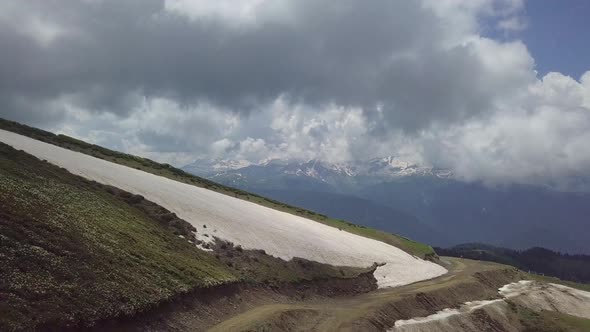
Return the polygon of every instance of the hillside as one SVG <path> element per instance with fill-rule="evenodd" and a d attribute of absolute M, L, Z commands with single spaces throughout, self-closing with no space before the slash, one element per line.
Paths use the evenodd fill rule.
<path fill-rule="evenodd" d="M 525 273 L 499 264 L 462 259 L 442 258 L 449 268 L 449 274 L 439 278 L 397 288 L 363 294 L 352 298 L 332 299 L 307 303 L 275 303 L 258 307 L 235 316 L 213 327 L 212 331 L 244 330 L 253 331 L 397 331 L 422 332 L 443 331 L 447 332 L 466 331 L 529 332 L 548 331 L 586 331 L 590 320 L 590 293 L 584 285 L 572 284 L 568 286 L 552 283 L 534 281 Z"/>
<path fill-rule="evenodd" d="M 576 255 L 564 254 L 547 249 L 538 247 L 532 248 L 525 250 L 515 250 L 487 245 L 478 243 L 471 243 L 456 246 L 449 248 L 434 248 L 439 255 L 458 257 L 489 261 L 515 266 L 522 270 L 544 275 L 556 277 L 560 279 L 584 283 L 590 283 L 590 256 L 586 255 Z"/>
<path fill-rule="evenodd" d="M 289 289 L 294 287 L 313 288 L 315 282 L 330 282 L 317 292 L 362 292 L 376 288 L 375 279 L 366 277 L 375 267 L 355 268 L 322 264 L 298 258 L 285 261 L 256 250 L 247 250 L 228 242 L 218 240 L 205 251 L 196 247 L 195 228 L 168 210 L 139 196 L 74 175 L 65 170 L 0 142 L 0 265 L 0 299 L 0 331 L 42 329 L 85 328 L 116 317 L 132 317 L 192 293 L 205 290 L 224 294 L 226 286 L 239 284 L 269 286 Z"/>
<path fill-rule="evenodd" d="M 341 220 L 335 219 L 307 210 L 270 199 L 241 190 L 226 186 L 217 183 L 191 174 L 166 164 L 161 164 L 151 160 L 107 149 L 103 147 L 91 144 L 63 135 L 58 135 L 45 131 L 0 118 L 0 129 L 12 132 L 73 151 L 83 153 L 100 159 L 146 172 L 180 182 L 214 191 L 220 193 L 299 216 L 349 232 L 381 241 L 399 248 L 415 256 L 429 259 L 435 256 L 433 249 L 429 246 L 394 234 L 364 227 Z"/>
<path fill-rule="evenodd" d="M 440 266 L 417 258 L 389 244 L 345 231 L 344 227 L 357 228 L 377 238 L 383 233 L 338 221 L 334 227 L 213 191 L 93 157 L 6 131 L 0 130 L 1 151 L 2 169 L 2 240 L 7 243 L 0 255 L 4 266 L 2 292 L 10 301 L 3 303 L 8 313 L 1 322 L 8 330 L 36 327 L 69 326 L 86 326 L 119 316 L 133 316 L 186 293 L 241 282 L 280 287 L 286 283 L 328 280 L 316 294 L 367 291 L 375 287 L 397 286 L 439 276 L 447 271 Z M 351 280 L 344 283 L 329 280 Z M 35 320 L 27 319 L 33 313 Z"/>
<path fill-rule="evenodd" d="M 156 209 L 161 219 L 139 207 L 142 198 L 135 196 L 136 204 L 130 204 L 125 200 L 133 195 L 117 195 L 114 189 L 75 176 L 64 170 L 0 143 L 0 238 L 2 245 L 0 252 L 0 294 L 1 330 L 5 331 L 77 324 L 82 321 L 89 324 L 106 317 L 135 314 L 171 297 L 195 288 L 208 287 L 238 280 L 237 276 L 219 261 L 178 236 L 190 234 L 184 221 L 173 220 L 173 215 L 165 210 Z"/>
<path fill-rule="evenodd" d="M 395 247 L 383 242 L 360 236 L 310 220 L 206 189 L 186 184 L 86 155 L 5 131 L 0 131 L 0 140 L 59 166 L 66 168 L 71 172 L 89 179 L 140 195 L 168 209 L 191 224 L 198 230 L 197 235 L 199 240 L 209 242 L 215 236 L 242 246 L 246 249 L 261 249 L 274 256 L 287 260 L 296 257 L 333 265 L 367 267 L 376 262 L 383 265 L 374 272 L 381 287 L 400 285 L 435 276 L 444 273 L 444 269 L 437 265 L 417 258 Z"/>

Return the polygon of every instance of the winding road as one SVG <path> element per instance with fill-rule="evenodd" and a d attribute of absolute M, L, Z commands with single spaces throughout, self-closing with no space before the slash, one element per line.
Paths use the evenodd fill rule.
<path fill-rule="evenodd" d="M 348 298 L 340 298 L 309 302 L 272 304 L 259 306 L 222 322 L 210 329 L 210 331 L 229 331 L 262 330 L 265 325 L 276 323 L 290 325 L 289 329 L 300 331 L 359 331 L 358 321 L 376 314 L 381 309 L 389 304 L 419 293 L 450 287 L 466 281 L 476 273 L 507 268 L 505 265 L 447 257 L 442 257 L 441 261 L 449 271 L 446 275 L 429 280 L 394 288 L 379 289 L 370 293 Z"/>

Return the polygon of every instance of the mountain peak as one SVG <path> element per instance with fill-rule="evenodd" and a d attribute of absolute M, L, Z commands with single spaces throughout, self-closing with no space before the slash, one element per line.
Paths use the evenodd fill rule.
<path fill-rule="evenodd" d="M 325 182 L 330 182 L 337 178 L 343 178 L 366 177 L 387 179 L 408 176 L 435 176 L 441 178 L 447 178 L 452 177 L 452 170 L 439 169 L 414 163 L 395 156 L 384 156 L 361 161 L 341 162 L 329 162 L 318 159 L 294 160 L 271 158 L 254 163 L 243 160 L 225 160 L 221 159 L 209 160 L 200 159 L 191 164 L 184 167 L 184 169 L 197 175 L 208 176 L 212 174 L 242 173 L 247 172 L 251 165 L 256 167 L 259 172 L 268 172 L 268 175 L 284 175 L 313 178 Z"/>

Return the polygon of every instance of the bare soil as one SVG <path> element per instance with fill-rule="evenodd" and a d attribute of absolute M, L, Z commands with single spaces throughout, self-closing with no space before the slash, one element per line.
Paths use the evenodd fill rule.
<path fill-rule="evenodd" d="M 521 278 L 519 270 L 503 265 L 466 260 L 444 258 L 450 273 L 442 277 L 397 288 L 378 289 L 373 275 L 370 270 L 355 277 L 343 278 L 327 278 L 266 286 L 250 283 L 241 283 L 197 291 L 165 304 L 140 316 L 121 320 L 106 322 L 98 326 L 96 330 L 156 331 L 384 331 L 393 326 L 396 320 L 428 315 L 444 308 L 457 307 L 467 301 L 496 298 L 498 287 Z M 484 325 L 491 323 L 486 320 L 484 312 L 477 312 Z"/>
<path fill-rule="evenodd" d="M 100 331 L 202 331 L 235 315 L 268 303 L 281 304 L 291 304 L 322 301 L 322 300 L 353 296 L 369 292 L 377 289 L 377 284 L 373 274 L 373 268 L 355 277 L 341 278 L 336 277 L 295 282 L 286 282 L 269 285 L 264 285 L 259 283 L 243 282 L 197 290 L 189 294 L 183 295 L 138 316 L 105 321 L 95 326 L 93 330 Z M 314 316 L 317 312 L 302 310 L 281 312 L 280 330 L 290 330 L 286 327 L 301 321 L 302 316 Z"/>

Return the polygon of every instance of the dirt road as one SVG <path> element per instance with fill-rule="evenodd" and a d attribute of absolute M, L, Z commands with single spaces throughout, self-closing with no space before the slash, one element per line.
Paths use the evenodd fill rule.
<path fill-rule="evenodd" d="M 492 292 L 484 292 L 476 295 L 470 285 L 476 282 L 476 276 L 489 271 L 498 271 L 511 269 L 505 266 L 498 264 L 444 257 L 442 261 L 450 272 L 434 279 L 400 287 L 380 290 L 354 297 L 324 300 L 314 302 L 292 303 L 262 305 L 224 321 L 213 327 L 210 331 L 278 330 L 309 331 L 337 331 L 374 329 L 379 330 L 380 326 L 385 327 L 392 318 L 380 320 L 380 316 L 387 312 L 388 306 L 394 314 L 404 315 L 403 308 L 394 308 L 407 299 L 425 298 L 432 294 L 432 298 L 426 301 L 428 305 L 414 309 L 416 315 L 431 308 L 436 309 L 438 301 L 442 305 L 449 302 L 444 299 L 438 299 L 435 294 L 444 295 L 443 290 L 454 290 L 458 293 L 464 292 L 467 294 L 453 294 L 458 301 L 469 300 L 469 296 L 491 296 Z"/>

